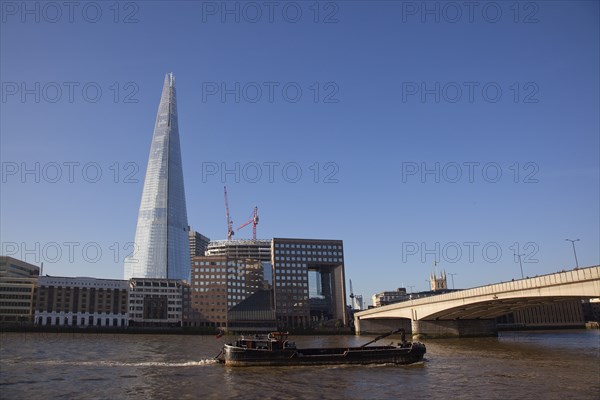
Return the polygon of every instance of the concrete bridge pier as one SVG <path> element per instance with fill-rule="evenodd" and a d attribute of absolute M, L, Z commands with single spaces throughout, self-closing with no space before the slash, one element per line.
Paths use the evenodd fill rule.
<path fill-rule="evenodd" d="M 474 337 L 497 336 L 498 332 L 495 319 L 458 319 L 454 320 L 412 320 L 412 333 L 413 337 L 422 338 L 446 338 L 469 337 Z"/>
<path fill-rule="evenodd" d="M 357 335 L 364 334 L 380 334 L 387 333 L 393 330 L 401 328 L 405 329 L 406 333 L 411 333 L 411 321 L 406 318 L 380 318 L 376 319 L 355 319 L 355 332 Z"/>

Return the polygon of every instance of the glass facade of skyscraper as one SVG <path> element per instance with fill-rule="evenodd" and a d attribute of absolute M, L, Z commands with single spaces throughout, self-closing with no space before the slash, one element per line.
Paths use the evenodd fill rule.
<path fill-rule="evenodd" d="M 124 279 L 141 278 L 182 279 L 190 282 L 190 260 L 187 217 L 178 126 L 175 84 L 174 76 L 169 72 L 165 78 L 162 94 L 157 114 L 138 217 L 133 254 L 125 260 Z"/>

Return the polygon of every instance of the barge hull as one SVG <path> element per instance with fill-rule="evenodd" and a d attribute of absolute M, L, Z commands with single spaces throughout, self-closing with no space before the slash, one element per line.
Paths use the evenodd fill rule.
<path fill-rule="evenodd" d="M 425 351 L 425 347 L 421 345 L 414 345 L 410 348 L 382 347 L 358 348 L 318 349 L 288 349 L 277 351 L 272 351 L 256 349 L 247 349 L 230 346 L 225 346 L 224 363 L 229 366 L 288 366 L 309 365 L 372 364 L 391 364 L 404 365 L 422 361 Z"/>

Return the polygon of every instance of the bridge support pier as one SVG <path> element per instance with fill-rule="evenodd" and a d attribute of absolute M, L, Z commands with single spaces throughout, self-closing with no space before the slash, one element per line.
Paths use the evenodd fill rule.
<path fill-rule="evenodd" d="M 445 338 L 468 337 L 474 337 L 497 336 L 498 331 L 495 319 L 483 319 L 459 320 L 418 320 L 412 321 L 412 331 L 413 337 L 424 338 Z"/>
<path fill-rule="evenodd" d="M 380 334 L 389 332 L 396 329 L 403 328 L 407 333 L 411 333 L 411 320 L 404 318 L 380 318 L 378 319 L 355 319 L 355 332 L 357 335 L 364 334 Z"/>

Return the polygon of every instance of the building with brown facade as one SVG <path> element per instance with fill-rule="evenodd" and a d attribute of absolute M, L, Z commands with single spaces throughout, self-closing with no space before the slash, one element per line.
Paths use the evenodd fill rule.
<path fill-rule="evenodd" d="M 305 328 L 326 325 L 347 325 L 345 292 L 343 244 L 342 240 L 275 238 L 271 240 L 223 240 L 209 243 L 205 257 L 195 257 L 192 262 L 192 307 L 200 312 L 203 325 L 231 329 L 230 322 L 235 311 L 236 327 L 273 325 L 269 316 L 274 312 L 277 326 L 282 329 Z M 254 298 L 251 303 L 241 304 L 259 289 L 272 289 L 270 297 L 264 293 Z M 261 313 L 251 314 L 253 305 L 260 304 Z M 253 321 L 241 321 L 247 317 Z"/>
<path fill-rule="evenodd" d="M 199 319 L 197 325 L 222 328 L 228 328 L 228 311 L 259 290 L 268 287 L 268 283 L 264 282 L 263 264 L 258 260 L 246 259 L 236 259 L 225 256 L 218 255 L 214 256 L 197 256 L 193 258 L 191 269 L 191 308 L 196 311 Z"/>

